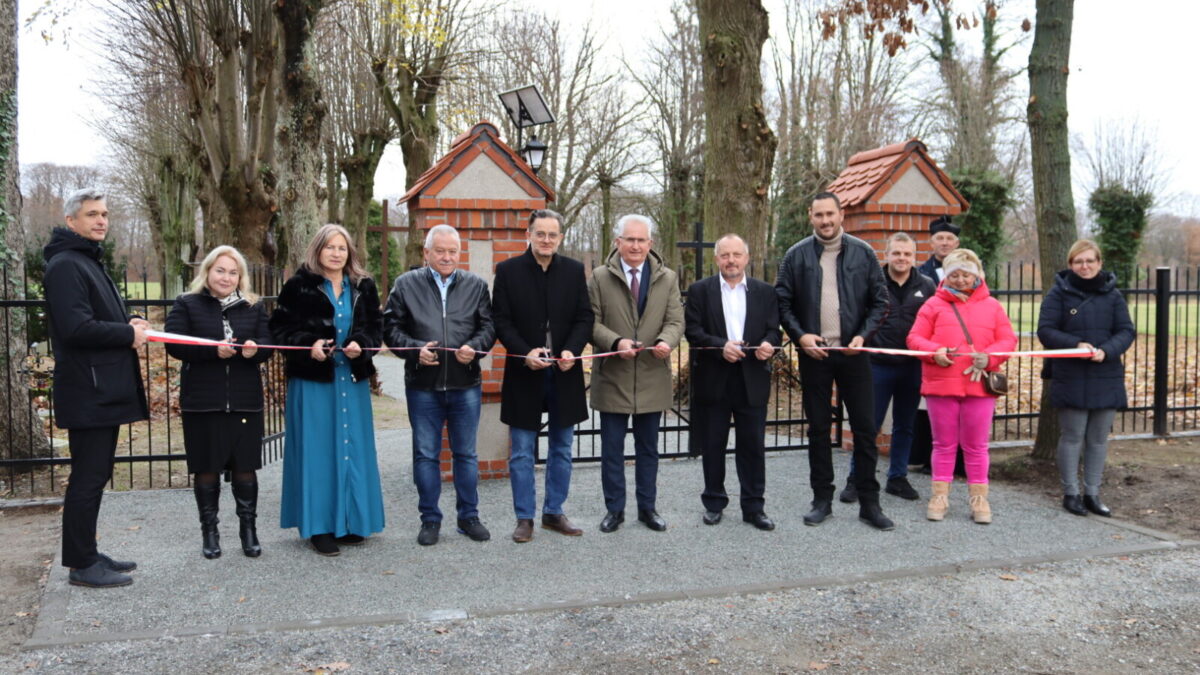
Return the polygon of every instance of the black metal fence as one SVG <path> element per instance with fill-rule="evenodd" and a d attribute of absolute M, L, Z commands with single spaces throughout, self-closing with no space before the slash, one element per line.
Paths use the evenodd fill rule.
<path fill-rule="evenodd" d="M 1129 406 L 1117 412 L 1112 433 L 1118 436 L 1159 436 L 1200 430 L 1200 268 L 1162 268 L 1142 267 L 1130 274 L 1134 281 L 1122 291 L 1139 334 L 1124 358 Z M 1042 390 L 1042 359 L 1014 357 L 1005 364 L 1012 391 L 998 401 L 991 437 L 992 443 L 1026 443 L 1034 440 Z M 807 423 L 801 408 L 797 353 L 790 341 L 785 340 L 783 351 L 775 358 L 773 388 L 768 409 L 766 448 L 773 451 L 808 448 Z M 1003 304 L 1018 335 L 1020 349 L 1040 349 L 1035 332 L 1042 295 L 1039 265 L 1014 262 L 995 267 L 986 272 L 990 291 Z M 688 402 L 689 367 L 686 344 L 671 357 L 676 386 L 673 407 L 664 413 L 658 450 L 664 458 L 689 455 L 688 424 L 691 412 Z M 576 461 L 599 461 L 599 414 L 595 414 L 577 428 L 574 455 Z M 696 269 L 708 274 L 711 258 L 692 242 L 681 244 L 697 251 Z M 834 443 L 842 441 L 842 407 L 834 406 Z M 757 276 L 773 282 L 777 265 L 769 260 Z M 684 289 L 691 280 L 681 280 Z"/>
<path fill-rule="evenodd" d="M 8 267 L 0 268 L 0 275 L 11 299 L 0 299 L 0 344 L 4 361 L 4 410 L 0 410 L 0 435 L 6 447 L 0 455 L 0 496 L 24 496 L 60 491 L 67 472 L 59 467 L 70 462 L 65 432 L 54 425 L 53 392 L 53 352 L 46 324 L 46 307 L 39 278 L 10 279 Z M 141 368 L 150 408 L 150 420 L 123 426 L 119 440 L 112 487 L 116 489 L 188 485 L 178 400 L 179 362 L 169 358 L 162 346 L 150 343 L 140 351 Z M 131 313 L 145 315 L 154 326 L 161 326 L 180 289 L 177 281 L 152 281 L 144 271 L 134 281 L 130 276 L 118 281 Z M 286 387 L 281 360 L 275 357 L 263 365 L 266 411 L 263 462 L 271 462 L 281 457 L 284 426 L 283 397 Z M 284 278 L 280 269 L 254 265 L 250 271 L 252 286 L 271 310 Z M 163 273 L 158 279 L 171 279 Z"/>

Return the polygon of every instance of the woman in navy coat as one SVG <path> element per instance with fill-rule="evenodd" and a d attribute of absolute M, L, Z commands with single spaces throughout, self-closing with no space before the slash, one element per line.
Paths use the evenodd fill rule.
<path fill-rule="evenodd" d="M 1059 410 L 1061 434 L 1057 450 L 1057 462 L 1064 493 L 1063 508 L 1076 515 L 1086 516 L 1088 511 L 1106 517 L 1112 513 L 1100 500 L 1099 493 L 1107 451 L 1108 438 L 1116 410 L 1127 406 L 1122 355 L 1132 344 L 1136 333 L 1123 297 L 1116 287 L 1116 276 L 1111 272 L 1102 270 L 1101 253 L 1094 241 L 1081 239 L 1072 246 L 1068 255 L 1068 269 L 1058 273 L 1054 286 L 1043 301 L 1038 322 L 1038 338 L 1047 349 L 1088 348 L 1094 351 L 1089 358 L 1048 360 L 1050 404 Z M 1078 476 L 1081 453 L 1083 461 L 1084 495 L 1080 496 Z"/>

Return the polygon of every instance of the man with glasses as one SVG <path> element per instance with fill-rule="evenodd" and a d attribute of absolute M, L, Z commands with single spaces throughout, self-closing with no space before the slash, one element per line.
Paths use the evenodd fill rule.
<path fill-rule="evenodd" d="M 548 445 L 541 527 L 569 536 L 582 536 L 582 530 L 572 524 L 562 510 L 570 487 L 574 425 L 588 418 L 583 369 L 575 358 L 584 350 L 592 332 L 593 317 L 582 262 L 557 254 L 562 241 L 563 216 L 551 210 L 534 210 L 530 215 L 528 229 L 529 246 L 523 254 L 497 264 L 493 290 L 493 317 L 496 333 L 510 356 L 505 360 L 500 420 L 511 428 L 509 470 L 517 525 L 511 537 L 517 544 L 531 541 L 536 510 L 535 452 L 543 411 L 548 414 Z"/>
<path fill-rule="evenodd" d="M 591 406 L 601 413 L 602 484 L 607 513 L 600 525 L 601 532 L 614 532 L 624 520 L 626 493 L 624 459 L 626 427 L 631 418 L 634 432 L 636 494 L 639 520 L 653 531 L 664 531 L 668 525 L 656 510 L 657 441 L 662 412 L 669 409 L 674 398 L 669 357 L 682 338 L 684 318 L 676 274 L 665 266 L 661 257 L 652 250 L 654 223 L 648 216 L 630 214 L 621 218 L 614 229 L 616 246 L 604 265 L 595 269 L 588 285 L 594 320 L 591 340 L 597 352 L 619 352 L 595 363 L 591 384 Z"/>

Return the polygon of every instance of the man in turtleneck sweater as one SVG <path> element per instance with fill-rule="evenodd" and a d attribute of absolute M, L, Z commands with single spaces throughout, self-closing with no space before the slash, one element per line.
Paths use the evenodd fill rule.
<path fill-rule="evenodd" d="M 834 382 L 846 406 L 854 439 L 855 480 L 859 498 L 860 520 L 880 530 L 892 530 L 895 524 L 880 511 L 879 484 L 875 475 L 877 455 L 872 376 L 868 355 L 857 350 L 879 326 L 888 309 L 888 292 L 880 264 L 874 250 L 860 239 L 844 233 L 842 228 L 843 214 L 838 197 L 829 191 L 814 196 L 809 212 L 814 234 L 793 245 L 782 260 L 776 281 L 781 321 L 790 338 L 801 347 L 800 364 L 804 411 L 808 420 L 810 482 L 814 495 L 811 511 L 803 517 L 806 525 L 818 525 L 831 515 L 835 488 L 831 446 L 832 392 Z"/>

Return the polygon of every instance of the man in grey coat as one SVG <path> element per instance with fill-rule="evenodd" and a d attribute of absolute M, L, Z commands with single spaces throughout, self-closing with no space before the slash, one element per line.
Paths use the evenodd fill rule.
<path fill-rule="evenodd" d="M 665 531 L 667 522 L 656 512 L 657 439 L 662 412 L 670 408 L 673 398 L 672 376 L 669 361 L 672 350 L 679 345 L 684 329 L 684 318 L 676 274 L 664 265 L 661 257 L 652 250 L 654 225 L 650 217 L 626 214 L 614 228 L 616 247 L 604 265 L 595 269 L 588 285 L 594 320 L 592 340 L 596 352 L 620 352 L 597 361 L 593 368 L 591 384 L 591 406 L 601 412 L 602 484 L 607 512 L 599 527 L 602 532 L 614 532 L 624 520 L 626 493 L 624 470 L 624 443 L 627 425 L 632 415 L 636 456 L 635 463 L 636 494 L 639 520 L 653 531 Z"/>

